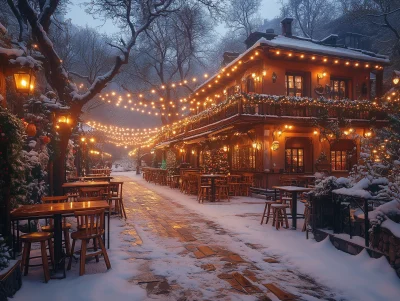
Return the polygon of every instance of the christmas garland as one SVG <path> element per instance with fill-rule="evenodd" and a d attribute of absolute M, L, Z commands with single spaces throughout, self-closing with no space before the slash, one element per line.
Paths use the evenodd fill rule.
<path fill-rule="evenodd" d="M 243 105 L 249 105 L 268 104 L 276 106 L 282 106 L 303 107 L 333 109 L 337 108 L 339 109 L 363 111 L 378 112 L 384 112 L 389 113 L 398 111 L 398 104 L 394 102 L 379 103 L 375 101 L 363 100 L 353 100 L 347 99 L 335 100 L 322 97 L 315 98 L 305 97 L 300 97 L 282 96 L 251 93 L 238 93 L 229 97 L 224 101 L 197 114 L 184 119 L 182 123 L 178 123 L 174 126 L 168 127 L 160 132 L 155 138 L 154 141 L 162 142 L 164 134 L 168 134 L 167 137 L 173 137 L 173 131 L 180 133 L 177 129 L 183 126 L 187 126 L 215 115 L 230 106 L 235 105 L 242 99 L 243 101 Z"/>
<path fill-rule="evenodd" d="M 0 167 L 1 171 L 0 182 L 0 203 L 5 202 L 5 189 L 10 189 L 10 197 L 11 207 L 15 207 L 17 203 L 21 202 L 23 200 L 25 193 L 25 185 L 24 165 L 25 165 L 23 153 L 23 146 L 25 139 L 25 129 L 22 121 L 6 109 L 0 107 L 0 143 L 3 147 L 0 156 Z"/>

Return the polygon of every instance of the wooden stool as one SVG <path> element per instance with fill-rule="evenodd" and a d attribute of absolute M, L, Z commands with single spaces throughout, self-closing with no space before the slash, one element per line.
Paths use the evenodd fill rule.
<path fill-rule="evenodd" d="M 272 213 L 271 205 L 276 204 L 281 204 L 281 202 L 277 201 L 266 201 L 265 204 L 264 213 L 263 211 L 262 219 L 260 224 L 263 224 L 264 219 L 266 216 L 266 224 L 268 224 L 269 218 L 272 217 L 273 217 Z"/>
<path fill-rule="evenodd" d="M 218 201 L 221 201 L 222 198 L 227 198 L 228 200 L 228 202 L 230 202 L 229 189 L 229 185 L 221 184 L 223 185 L 217 185 L 216 187 L 218 195 Z"/>
<path fill-rule="evenodd" d="M 81 240 L 82 242 L 80 253 L 80 270 L 79 275 L 81 276 L 85 274 L 85 267 L 86 257 L 95 257 L 97 262 L 99 262 L 99 255 L 103 255 L 106 265 L 107 269 L 111 269 L 111 265 L 102 238 L 103 233 L 104 235 L 104 209 L 99 209 L 97 210 L 92 210 L 76 212 L 74 214 L 77 219 L 77 225 L 79 230 L 71 234 L 72 240 L 73 238 L 71 253 L 67 269 L 70 270 L 72 262 L 76 240 Z M 90 239 L 93 239 L 94 245 L 94 251 L 87 254 L 87 245 Z M 100 249 L 101 250 L 97 250 L 99 245 Z"/>
<path fill-rule="evenodd" d="M 46 241 L 48 241 L 49 248 L 51 261 L 53 263 L 54 259 L 53 252 L 53 248 L 51 239 L 54 235 L 52 233 L 44 232 L 33 232 L 31 233 L 22 235 L 20 238 L 21 241 L 24 242 L 24 246 L 22 258 L 21 271 L 24 270 L 25 277 L 28 273 L 29 265 L 29 260 L 34 257 L 30 257 L 31 244 L 34 243 L 40 242 L 41 246 L 41 251 L 42 263 L 46 284 L 50 278 L 50 273 L 48 263 L 48 259 L 46 251 Z"/>
<path fill-rule="evenodd" d="M 199 192 L 197 196 L 197 199 L 199 203 L 204 203 L 204 198 L 208 198 L 210 196 L 211 186 L 205 185 L 204 186 L 200 186 Z"/>
<path fill-rule="evenodd" d="M 272 226 L 275 226 L 277 230 L 282 226 L 283 226 L 283 223 L 285 220 L 286 228 L 289 228 L 288 220 L 286 212 L 286 209 L 289 208 L 289 205 L 285 204 L 273 204 L 271 205 L 273 212 L 273 222 Z"/>

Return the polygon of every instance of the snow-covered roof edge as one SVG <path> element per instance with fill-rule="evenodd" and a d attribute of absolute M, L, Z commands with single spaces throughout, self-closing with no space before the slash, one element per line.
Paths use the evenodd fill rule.
<path fill-rule="evenodd" d="M 295 41 L 308 42 L 314 46 L 325 47 L 329 49 L 332 48 L 332 51 L 324 51 L 314 49 L 317 48 L 306 47 L 297 47 L 296 50 L 312 52 L 316 54 L 334 55 L 342 57 L 346 57 L 350 59 L 357 59 L 365 61 L 371 61 L 384 64 L 390 64 L 390 60 L 387 56 L 381 55 L 371 52 L 359 49 L 330 46 L 317 43 L 322 41 L 316 41 L 311 39 L 296 37 L 292 38 L 288 38 L 278 34 L 275 38 L 282 38 Z M 250 52 L 262 45 L 266 45 L 274 47 L 284 48 L 284 46 L 273 42 L 273 40 L 267 40 L 266 38 L 262 37 L 250 47 L 229 63 L 223 68 L 227 69 L 238 62 L 246 55 Z M 194 90 L 194 93 L 215 79 L 219 72 L 217 72 L 212 76 L 211 76 Z M 353 55 L 346 56 L 344 52 L 340 50 L 340 55 L 338 52 L 334 52 L 335 48 L 337 51 L 338 49 L 348 51 L 349 54 L 353 53 Z M 292 51 L 294 46 L 291 46 Z"/>

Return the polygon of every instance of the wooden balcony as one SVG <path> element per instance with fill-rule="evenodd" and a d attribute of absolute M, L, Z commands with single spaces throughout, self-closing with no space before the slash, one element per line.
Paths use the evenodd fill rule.
<path fill-rule="evenodd" d="M 200 135 L 202 133 L 219 130 L 231 125 L 256 124 L 262 123 L 267 124 L 280 124 L 286 122 L 299 125 L 308 126 L 314 126 L 316 121 L 324 116 L 329 120 L 343 119 L 350 120 L 354 126 L 371 126 L 371 120 L 378 126 L 387 124 L 387 117 L 389 109 L 381 106 L 373 102 L 361 101 L 337 101 L 324 99 L 316 100 L 305 98 L 291 98 L 262 95 L 257 95 L 255 99 L 250 95 L 236 95 L 227 100 L 223 103 L 190 117 L 183 123 L 162 131 L 156 138 L 156 145 L 163 142 L 173 141 Z"/>

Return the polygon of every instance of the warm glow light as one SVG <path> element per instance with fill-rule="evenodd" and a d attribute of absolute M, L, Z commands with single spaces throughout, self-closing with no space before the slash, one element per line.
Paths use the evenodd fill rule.
<path fill-rule="evenodd" d="M 279 55 L 280 53 L 280 51 L 276 51 L 276 54 Z"/>

